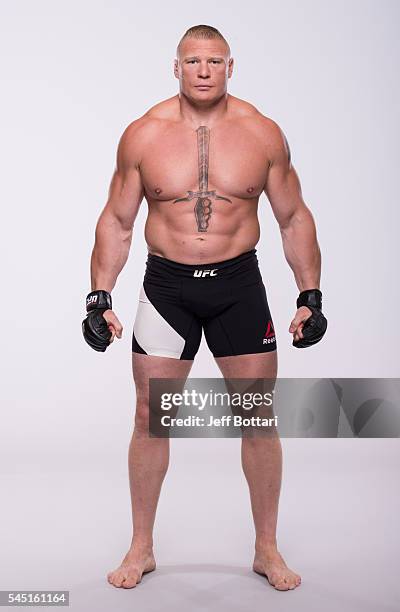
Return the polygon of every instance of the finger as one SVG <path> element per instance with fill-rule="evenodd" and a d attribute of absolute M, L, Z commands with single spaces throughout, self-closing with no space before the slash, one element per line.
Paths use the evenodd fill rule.
<path fill-rule="evenodd" d="M 292 323 L 289 329 L 289 332 L 293 334 L 296 333 L 298 333 L 301 328 L 301 323 L 299 322 L 294 325 Z"/>
<path fill-rule="evenodd" d="M 293 335 L 293 339 L 296 341 L 303 338 L 303 332 L 302 332 L 304 324 L 303 322 L 300 322 L 297 327 Z"/>
<path fill-rule="evenodd" d="M 116 316 L 113 312 L 113 311 L 108 310 L 110 311 L 106 311 L 103 315 L 106 320 L 108 324 L 112 325 L 118 338 L 121 338 L 123 329 L 122 325 Z"/>
<path fill-rule="evenodd" d="M 312 314 L 312 313 L 311 309 L 306 306 L 302 306 L 300 309 L 302 313 L 302 319 L 305 320 L 309 318 Z"/>
<path fill-rule="evenodd" d="M 306 320 L 309 319 L 312 314 L 312 312 L 308 307 L 302 306 L 297 311 L 295 316 L 290 325 L 289 330 L 292 334 L 297 329 L 299 325 L 303 325 Z"/>
<path fill-rule="evenodd" d="M 298 326 L 302 324 L 305 317 L 304 318 L 304 313 L 297 313 L 290 325 L 289 330 L 292 334 L 298 327 Z"/>
<path fill-rule="evenodd" d="M 114 323 L 112 323 L 112 328 L 109 329 L 112 329 L 114 335 L 113 337 L 117 336 L 117 338 L 121 338 L 122 336 L 122 325 L 114 325 Z"/>

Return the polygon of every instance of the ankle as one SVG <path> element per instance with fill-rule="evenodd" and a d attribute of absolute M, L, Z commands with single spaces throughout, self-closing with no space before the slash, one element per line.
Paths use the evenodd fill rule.
<path fill-rule="evenodd" d="M 256 537 L 255 546 L 255 551 L 258 552 L 276 552 L 277 550 L 277 543 L 276 538 L 268 538 L 264 536 L 260 536 L 262 537 Z"/>
<path fill-rule="evenodd" d="M 146 552 L 152 553 L 153 551 L 153 540 L 145 537 L 138 536 L 134 536 L 132 539 L 131 544 L 131 549 L 140 550 Z"/>

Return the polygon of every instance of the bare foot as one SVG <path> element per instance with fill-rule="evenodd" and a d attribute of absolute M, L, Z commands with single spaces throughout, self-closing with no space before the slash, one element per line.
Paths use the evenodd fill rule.
<path fill-rule="evenodd" d="M 119 567 L 107 575 L 107 579 L 109 583 L 116 587 L 128 588 L 132 588 L 141 582 L 142 576 L 145 573 L 155 570 L 156 564 L 153 553 L 151 549 L 141 549 L 140 547 L 134 546 L 128 552 Z"/>
<path fill-rule="evenodd" d="M 267 550 L 260 550 L 256 551 L 253 567 L 255 572 L 266 576 L 269 583 L 278 590 L 292 590 L 301 584 L 301 577 L 290 569 L 287 566 L 277 549 L 269 549 Z"/>

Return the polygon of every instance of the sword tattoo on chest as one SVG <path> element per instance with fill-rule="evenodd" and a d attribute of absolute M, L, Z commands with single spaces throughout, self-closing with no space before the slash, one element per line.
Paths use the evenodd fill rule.
<path fill-rule="evenodd" d="M 197 130 L 198 164 L 199 170 L 199 191 L 188 191 L 187 197 L 176 199 L 173 203 L 182 202 L 188 202 L 196 197 L 196 203 L 194 209 L 198 232 L 207 232 L 212 213 L 212 198 L 218 200 L 223 200 L 231 203 L 230 199 L 223 196 L 217 195 L 215 190 L 211 191 L 208 190 L 209 147 L 210 135 L 210 131 L 208 127 L 204 126 L 200 126 Z"/>

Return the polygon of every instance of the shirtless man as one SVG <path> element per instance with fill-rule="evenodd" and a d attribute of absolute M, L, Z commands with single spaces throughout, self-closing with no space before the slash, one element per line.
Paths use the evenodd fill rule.
<path fill-rule="evenodd" d="M 122 325 L 112 310 L 111 293 L 128 256 L 134 222 L 144 197 L 149 205 L 145 233 L 149 253 L 134 326 L 132 345 L 133 372 L 137 398 L 135 425 L 129 451 L 129 465 L 133 526 L 131 545 L 119 568 L 108 574 L 109 584 L 129 589 L 140 583 L 143 574 L 156 568 L 153 552 L 153 526 L 161 487 L 169 462 L 169 439 L 149 437 L 149 378 L 187 378 L 204 329 L 207 342 L 224 377 L 275 378 L 277 374 L 276 339 L 255 252 L 260 233 L 257 212 L 259 196 L 265 191 L 281 230 L 284 252 L 300 291 L 297 310 L 289 328 L 295 346 L 302 348 L 320 340 L 326 328 L 326 320 L 321 312 L 320 253 L 312 214 L 302 199 L 299 181 L 290 159 L 289 146 L 279 126 L 252 105 L 227 93 L 227 84 L 234 68 L 228 43 L 214 27 L 196 25 L 185 33 L 178 46 L 173 73 L 179 81 L 179 94 L 154 106 L 125 129 L 118 147 L 116 169 L 111 182 L 108 200 L 98 221 L 91 263 L 92 292 L 87 296 L 87 316 L 83 323 L 84 338 L 95 350 L 104 351 L 111 341 L 122 336 Z M 280 438 L 242 437 L 242 465 L 248 483 L 256 534 L 253 570 L 265 576 L 277 590 L 295 589 L 302 579 L 287 566 L 277 548 L 276 531 L 282 464 Z"/>

